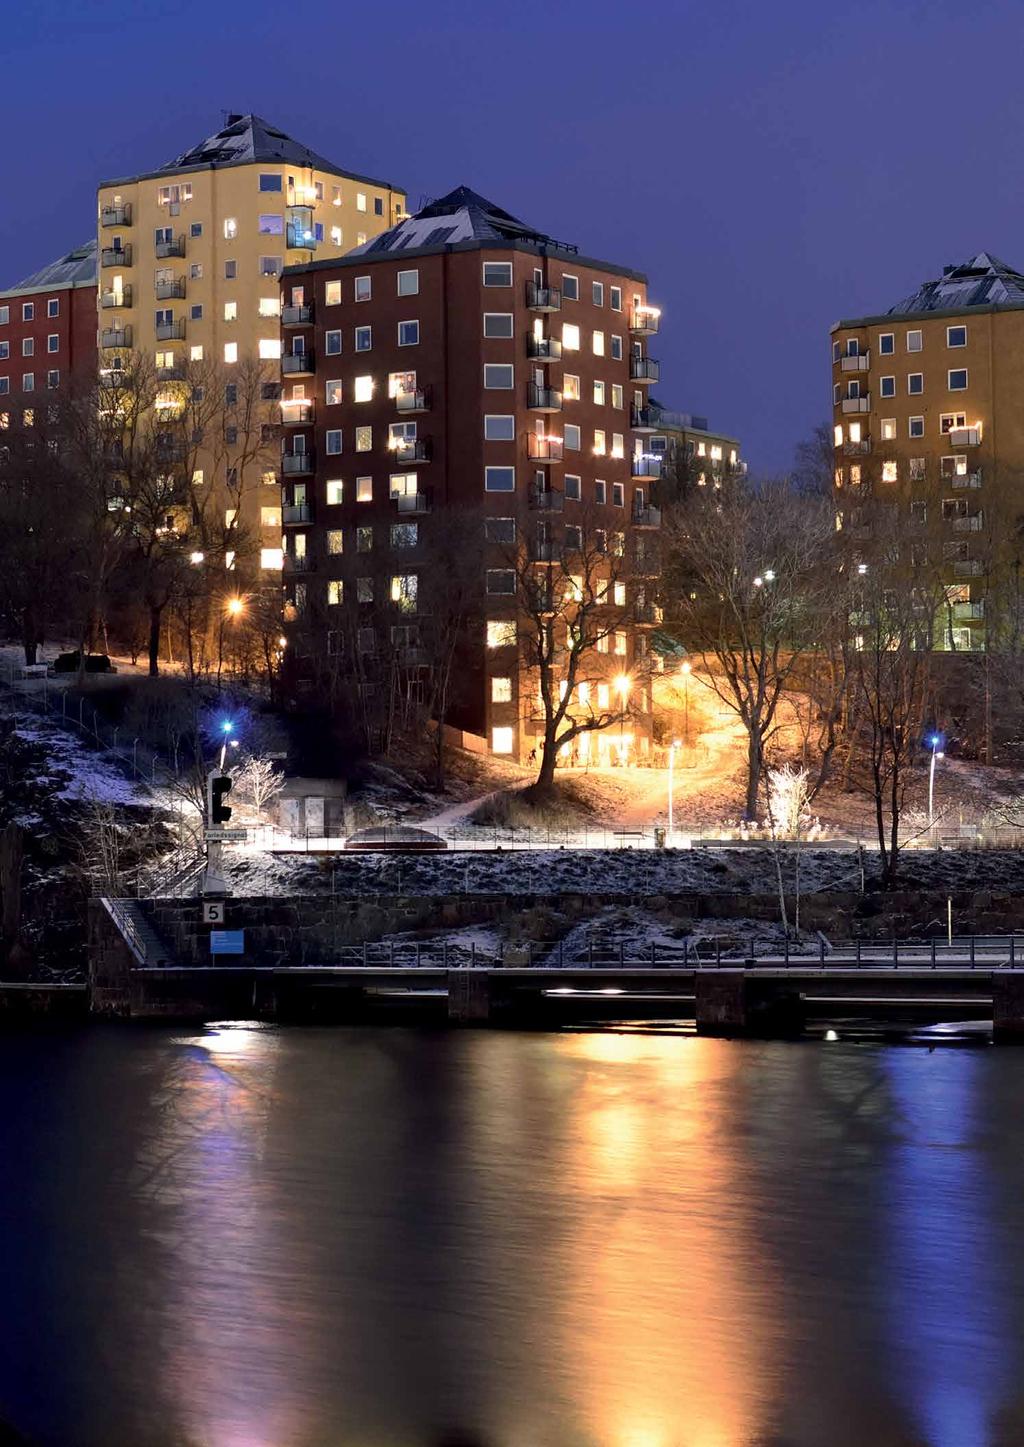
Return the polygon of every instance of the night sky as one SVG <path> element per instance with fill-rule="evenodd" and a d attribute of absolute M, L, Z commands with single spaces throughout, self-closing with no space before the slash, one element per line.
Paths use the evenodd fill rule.
<path fill-rule="evenodd" d="M 4 12 L 4 191 L 0 236 L 0 283 L 7 285 L 91 235 L 96 180 L 159 165 L 220 126 L 223 110 L 255 111 L 338 163 L 406 187 L 413 207 L 464 182 L 537 227 L 591 254 L 648 271 L 652 299 L 663 305 L 663 332 L 650 351 L 663 362 L 659 401 L 709 416 L 712 426 L 739 436 L 753 470 L 784 470 L 797 440 L 829 415 L 828 326 L 841 316 L 884 309 L 947 264 L 985 248 L 1024 268 L 1024 189 L 1020 182 L 1024 91 L 1019 80 L 1024 4 L 953 0 L 753 3 L 749 0 L 651 0 L 640 6 L 605 0 L 393 0 L 379 4 L 127 0 L 35 0 Z"/>

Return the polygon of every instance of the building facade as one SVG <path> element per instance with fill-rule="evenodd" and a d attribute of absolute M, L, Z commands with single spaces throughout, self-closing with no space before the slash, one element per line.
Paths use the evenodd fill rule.
<path fill-rule="evenodd" d="M 837 527 L 849 534 L 853 546 L 871 534 L 869 503 L 895 509 L 900 528 L 940 568 L 947 606 L 935 630 L 935 647 L 966 652 L 985 647 L 988 582 L 1006 532 L 1004 525 L 1024 487 L 1024 413 L 1020 401 L 1024 372 L 1024 275 L 987 253 L 980 253 L 960 265 L 946 267 L 941 275 L 884 313 L 839 321 L 831 329 Z"/>
<path fill-rule="evenodd" d="M 280 384 L 280 275 L 286 264 L 315 256 L 338 256 L 383 231 L 404 214 L 405 193 L 388 182 L 354 174 L 319 155 L 255 115 L 229 115 L 224 127 L 168 164 L 145 173 L 100 183 L 97 198 L 101 369 L 118 368 L 128 349 L 143 355 L 167 383 L 205 366 L 215 368 L 229 406 L 239 390 L 231 370 L 251 381 L 255 362 L 266 379 L 265 401 Z M 217 502 L 259 542 L 261 568 L 272 575 L 280 566 L 281 524 L 275 441 L 267 456 L 250 460 L 245 477 L 224 448 L 200 455 L 194 485 L 216 489 Z"/>
<path fill-rule="evenodd" d="M 0 413 L 14 405 L 31 409 L 41 401 L 41 395 L 67 385 L 70 380 L 91 381 L 97 365 L 96 246 L 91 241 L 0 293 Z"/>
<path fill-rule="evenodd" d="M 452 528 L 462 514 L 480 520 L 472 547 L 481 572 L 481 603 L 460 650 L 458 700 L 447 721 L 484 739 L 491 752 L 526 760 L 538 746 L 538 704 L 518 640 L 509 548 L 527 548 L 539 571 L 592 537 L 608 554 L 618 600 L 629 594 L 629 625 L 615 630 L 574 708 L 607 708 L 614 681 L 621 690 L 637 678 L 628 724 L 579 739 L 576 758 L 643 757 L 650 744 L 650 686 L 640 682 L 653 624 L 659 513 L 651 498 L 654 475 L 642 437 L 649 385 L 659 376 L 646 344 L 659 325 L 641 273 L 597 260 L 537 232 L 467 188 L 460 188 L 343 258 L 289 267 L 282 277 L 283 454 L 286 624 L 294 655 L 387 648 L 398 630 L 415 654 L 417 614 L 429 606 L 426 568 L 432 529 Z"/>
<path fill-rule="evenodd" d="M 722 481 L 724 477 L 744 471 L 745 465 L 740 458 L 740 444 L 736 438 L 710 430 L 707 418 L 666 408 L 651 396 L 648 415 L 643 424 L 651 429 L 646 435 L 645 445 L 662 473 L 667 468 L 674 468 L 678 476 L 700 485 Z"/>

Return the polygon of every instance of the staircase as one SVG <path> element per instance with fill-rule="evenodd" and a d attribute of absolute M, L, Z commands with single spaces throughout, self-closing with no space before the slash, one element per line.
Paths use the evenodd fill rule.
<path fill-rule="evenodd" d="M 139 902 L 132 899 L 104 897 L 101 901 L 139 966 L 151 968 L 166 967 L 175 964 L 173 955 L 147 919 Z"/>

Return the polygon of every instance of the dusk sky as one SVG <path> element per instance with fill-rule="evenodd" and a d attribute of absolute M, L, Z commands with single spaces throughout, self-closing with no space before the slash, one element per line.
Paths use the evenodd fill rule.
<path fill-rule="evenodd" d="M 951 0 L 837 6 L 803 0 L 756 6 L 745 0 L 651 0 L 638 7 L 604 0 L 522 0 L 514 5 L 468 0 L 292 7 L 256 0 L 239 7 L 202 0 L 132 0 L 122 7 L 88 0 L 37 0 L 5 11 L 5 208 L 0 224 L 0 283 L 9 285 L 94 233 L 96 182 L 162 164 L 221 125 L 223 110 L 255 111 L 343 166 L 407 187 L 411 208 L 464 182 L 536 227 L 595 256 L 643 269 L 664 312 L 662 333 L 650 350 L 662 363 L 660 402 L 709 416 L 712 426 L 738 436 L 754 471 L 784 470 L 797 440 L 829 415 L 828 326 L 839 317 L 884 309 L 947 264 L 984 248 L 1024 268 L 1024 189 L 1019 182 L 1024 99 L 1019 77 L 1024 5 Z"/>

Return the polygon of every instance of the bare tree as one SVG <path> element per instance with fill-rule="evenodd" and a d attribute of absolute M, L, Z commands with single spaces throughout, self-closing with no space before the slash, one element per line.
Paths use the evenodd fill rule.
<path fill-rule="evenodd" d="M 284 772 L 266 755 L 250 754 L 234 773 L 234 785 L 239 798 L 250 803 L 260 819 L 271 802 L 280 792 L 284 784 Z"/>
<path fill-rule="evenodd" d="M 741 721 L 747 736 L 747 777 L 744 812 L 747 820 L 755 820 L 766 745 L 775 730 L 779 701 L 803 654 L 813 645 L 820 627 L 820 601 L 834 585 L 831 512 L 824 503 L 799 495 L 788 482 L 751 483 L 741 478 L 722 492 L 697 491 L 666 520 L 666 597 L 672 625 L 684 647 L 701 658 L 704 667 L 700 678 Z"/>
<path fill-rule="evenodd" d="M 808 437 L 796 445 L 790 477 L 793 488 L 803 496 L 826 498 L 831 497 L 835 467 L 835 449 L 832 427 L 827 422 L 816 425 Z"/>

